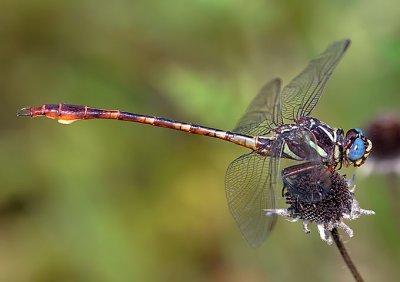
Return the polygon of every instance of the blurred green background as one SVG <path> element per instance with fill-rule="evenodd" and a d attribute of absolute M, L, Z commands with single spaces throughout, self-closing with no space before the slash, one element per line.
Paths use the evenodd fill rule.
<path fill-rule="evenodd" d="M 336 248 L 321 241 L 315 227 L 309 235 L 304 234 L 301 224 L 280 219 L 274 231 L 261 248 L 253 249 L 246 244 L 227 208 L 224 189 L 224 177 L 227 164 L 246 150 L 218 140 L 135 124 L 110 121 L 90 121 L 63 126 L 46 119 L 31 120 L 14 117 L 20 106 L 37 106 L 47 103 L 74 103 L 154 115 L 225 129 L 232 129 L 250 101 L 266 81 L 278 76 L 287 82 L 301 71 L 309 61 L 334 41 L 346 38 L 352 39 L 352 46 L 335 72 L 313 115 L 332 125 L 343 128 L 362 127 L 377 114 L 387 110 L 398 111 L 400 104 L 400 23 L 398 1 L 228 1 L 224 0 L 116 1 L 28 1 L 0 0 L 0 98 L 3 109 L 0 113 L 1 138 L 0 243 L 0 281 L 99 281 L 351 281 L 351 277 Z M 400 275 L 400 228 L 396 225 L 385 177 L 357 178 L 357 197 L 363 208 L 375 210 L 377 214 L 348 223 L 356 235 L 345 243 L 366 281 L 396 281 Z M 355 170 L 347 170 L 349 177 Z"/>

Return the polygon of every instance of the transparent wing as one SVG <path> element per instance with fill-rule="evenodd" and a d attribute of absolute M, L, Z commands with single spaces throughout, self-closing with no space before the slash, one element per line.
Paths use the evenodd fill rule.
<path fill-rule="evenodd" d="M 295 120 L 302 116 L 309 116 L 311 112 L 318 102 L 324 89 L 326 84 L 335 68 L 350 45 L 350 40 L 343 40 L 332 44 L 317 58 L 311 61 L 307 67 L 282 90 L 281 98 L 283 118 L 290 120 Z"/>
<path fill-rule="evenodd" d="M 226 175 L 226 194 L 229 208 L 240 229 L 242 234 L 251 246 L 256 247 L 261 245 L 273 227 L 276 220 L 275 216 L 267 216 L 264 209 L 273 209 L 275 206 L 274 192 L 276 183 L 276 174 L 278 170 L 276 168 L 277 162 L 276 158 L 265 157 L 253 152 L 235 159 L 228 168 Z"/>
<path fill-rule="evenodd" d="M 281 124 L 283 121 L 279 102 L 280 102 L 279 96 L 281 85 L 281 79 L 274 79 L 265 85 L 251 103 L 233 131 L 237 133 L 253 136 L 258 135 L 266 135 L 274 124 Z"/>

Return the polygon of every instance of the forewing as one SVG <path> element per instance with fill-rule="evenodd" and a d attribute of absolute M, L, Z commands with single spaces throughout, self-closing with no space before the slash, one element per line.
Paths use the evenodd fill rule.
<path fill-rule="evenodd" d="M 274 79 L 265 85 L 251 103 L 233 131 L 241 134 L 253 136 L 258 135 L 266 135 L 270 131 L 274 124 L 282 123 L 282 116 L 280 106 L 280 101 L 279 97 L 281 86 L 281 79 Z"/>
<path fill-rule="evenodd" d="M 343 40 L 332 44 L 317 58 L 311 61 L 307 67 L 282 90 L 281 98 L 283 118 L 290 120 L 295 120 L 302 116 L 309 116 L 311 112 L 318 102 L 324 89 L 326 84 L 335 68 L 350 45 L 350 40 Z"/>
<path fill-rule="evenodd" d="M 275 185 L 275 175 L 270 176 L 271 172 L 270 166 L 275 164 L 275 158 L 264 157 L 254 152 L 242 156 L 233 161 L 228 168 L 226 175 L 226 194 L 230 211 L 238 225 L 242 234 L 251 246 L 256 247 L 260 246 L 266 238 L 268 234 L 272 229 L 276 220 L 275 216 L 267 216 L 264 209 L 273 209 L 275 205 L 274 193 Z M 275 168 L 273 171 L 276 172 Z"/>

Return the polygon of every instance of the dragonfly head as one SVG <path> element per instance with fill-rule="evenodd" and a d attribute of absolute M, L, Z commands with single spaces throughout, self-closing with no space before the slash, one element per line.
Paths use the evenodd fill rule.
<path fill-rule="evenodd" d="M 371 151 L 372 147 L 372 141 L 365 137 L 361 129 L 355 128 L 356 129 L 351 129 L 346 133 L 344 150 L 345 148 L 345 160 L 348 165 L 361 166 L 366 160 Z"/>

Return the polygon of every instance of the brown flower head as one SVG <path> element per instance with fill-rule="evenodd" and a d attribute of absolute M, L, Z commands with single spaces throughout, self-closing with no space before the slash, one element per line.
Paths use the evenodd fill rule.
<path fill-rule="evenodd" d="M 284 197 L 289 207 L 285 209 L 273 209 L 267 210 L 267 215 L 278 215 L 288 217 L 293 221 L 302 220 L 304 229 L 306 233 L 310 232 L 308 227 L 309 223 L 316 223 L 320 234 L 321 239 L 331 245 L 332 241 L 330 233 L 332 229 L 337 227 L 345 230 L 349 237 L 353 236 L 353 230 L 345 224 L 341 219 L 347 219 L 352 220 L 357 218 L 364 214 L 369 215 L 374 214 L 373 211 L 361 209 L 358 202 L 354 197 L 354 184 L 352 190 L 349 189 L 349 185 L 352 185 L 352 180 L 348 181 L 340 174 L 335 171 L 328 175 L 330 184 L 329 191 L 317 201 L 311 201 L 303 197 L 299 197 L 289 190 L 285 190 Z M 296 183 L 299 187 L 297 189 L 308 190 L 310 194 L 317 193 L 322 189 L 316 180 L 315 182 L 315 176 L 311 172 L 299 174 Z"/>

